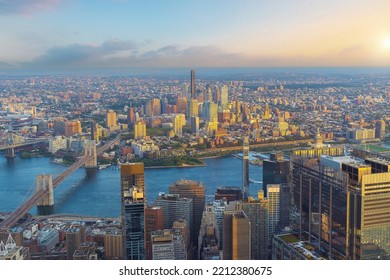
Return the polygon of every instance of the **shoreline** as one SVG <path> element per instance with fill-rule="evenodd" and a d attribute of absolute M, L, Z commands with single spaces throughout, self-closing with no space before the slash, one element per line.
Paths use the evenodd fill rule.
<path fill-rule="evenodd" d="M 201 167 L 205 167 L 208 165 L 206 164 L 200 164 L 198 165 L 190 165 L 174 166 L 155 166 L 143 167 L 146 169 L 159 169 L 176 168 L 190 168 Z"/>

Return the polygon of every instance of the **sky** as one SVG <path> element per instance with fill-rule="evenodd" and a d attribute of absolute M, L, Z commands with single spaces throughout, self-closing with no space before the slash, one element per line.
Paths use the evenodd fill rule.
<path fill-rule="evenodd" d="M 245 0 L 77 0 L 0 0 L 0 69 L 84 69 L 146 67 L 339 67 L 390 67 L 390 1 L 385 0 Z"/>

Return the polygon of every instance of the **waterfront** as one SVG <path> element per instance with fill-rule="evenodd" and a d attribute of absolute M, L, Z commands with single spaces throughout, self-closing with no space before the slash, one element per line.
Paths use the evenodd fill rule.
<path fill-rule="evenodd" d="M 55 205 L 54 210 L 55 214 L 75 214 L 106 217 L 116 217 L 120 215 L 120 174 L 118 170 L 111 168 L 100 170 L 86 170 L 81 168 L 63 182 L 55 191 Z M 212 158 L 203 160 L 208 166 L 180 168 L 145 169 L 146 194 L 148 203 L 152 203 L 159 192 L 167 192 L 169 185 L 180 179 L 189 179 L 203 182 L 206 188 L 206 199 L 210 199 L 218 186 L 242 186 L 242 160 L 232 157 Z M 39 174 L 59 174 L 67 167 L 51 163 L 48 158 L 41 158 L 21 159 L 17 157 L 10 161 L 0 154 L 0 212 L 7 211 L 12 211 L 17 207 L 35 191 L 35 176 Z M 250 165 L 250 178 L 256 181 L 262 181 L 262 166 Z M 255 195 L 261 185 L 250 183 L 251 194 Z M 36 215 L 36 206 L 29 212 Z"/>

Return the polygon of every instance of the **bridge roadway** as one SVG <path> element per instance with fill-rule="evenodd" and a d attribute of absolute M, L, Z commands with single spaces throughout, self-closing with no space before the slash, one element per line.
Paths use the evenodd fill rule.
<path fill-rule="evenodd" d="M 0 225 L 0 231 L 3 231 L 15 225 L 18 221 L 20 219 L 35 205 L 47 194 L 48 190 L 40 190 L 36 192 L 30 198 L 17 208 L 16 210 L 6 217 Z M 53 179 L 53 190 L 65 179 L 71 174 L 86 163 L 86 162 L 92 158 L 92 156 L 85 156 L 80 158 L 74 163 L 70 166 L 62 173 Z M 118 136 L 101 147 L 97 148 L 96 153 L 98 156 L 110 148 L 115 145 L 116 142 L 120 141 L 120 133 Z"/>
<path fill-rule="evenodd" d="M 15 148 L 23 146 L 31 145 L 47 141 L 49 139 L 43 138 L 45 139 L 36 139 L 24 142 L 11 144 L 5 145 L 0 145 L 0 150 L 3 150 L 11 148 Z"/>

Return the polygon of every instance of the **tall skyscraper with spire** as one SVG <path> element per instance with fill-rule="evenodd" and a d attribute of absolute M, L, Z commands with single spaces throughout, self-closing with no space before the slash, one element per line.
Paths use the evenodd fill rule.
<path fill-rule="evenodd" d="M 196 93 L 195 78 L 195 70 L 191 70 L 191 99 L 196 99 Z"/>
<path fill-rule="evenodd" d="M 243 142 L 243 183 L 242 181 L 243 187 L 243 196 L 244 200 L 247 199 L 248 199 L 249 195 L 249 141 L 248 137 L 244 137 Z"/>

